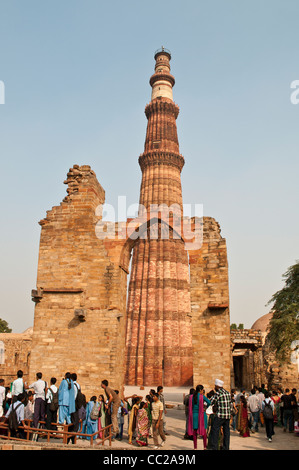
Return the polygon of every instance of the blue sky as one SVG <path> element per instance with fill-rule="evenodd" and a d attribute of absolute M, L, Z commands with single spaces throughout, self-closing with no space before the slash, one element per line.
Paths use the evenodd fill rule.
<path fill-rule="evenodd" d="M 69 0 L 43 2 L 36 0 L 0 0 L 0 79 L 5 85 L 5 104 L 0 105 L 1 205 L 1 262 L 0 279 L 1 299 L 0 318 L 5 319 L 14 332 L 21 332 L 33 325 L 34 307 L 30 294 L 36 283 L 40 227 L 38 223 L 52 206 L 59 204 L 66 194 L 65 178 L 69 168 L 76 164 L 90 164 L 106 192 L 106 202 L 115 205 L 119 196 L 126 196 L 128 205 L 138 202 L 141 176 L 137 158 L 143 151 L 146 128 L 144 109 L 151 96 L 149 79 L 154 70 L 154 52 L 163 45 L 172 52 L 171 68 L 175 77 L 174 100 L 181 108 L 177 122 L 180 150 L 186 161 L 182 174 L 183 196 L 185 204 L 203 204 L 204 215 L 214 217 L 221 225 L 222 235 L 227 240 L 230 282 L 231 321 L 250 327 L 254 321 L 269 310 L 265 305 L 274 293 L 283 286 L 282 275 L 299 258 L 298 253 L 298 140 L 299 106 L 291 103 L 291 82 L 299 79 L 298 44 L 298 26 L 299 4 L 297 0 L 206 1 L 196 0 L 133 1 Z"/>

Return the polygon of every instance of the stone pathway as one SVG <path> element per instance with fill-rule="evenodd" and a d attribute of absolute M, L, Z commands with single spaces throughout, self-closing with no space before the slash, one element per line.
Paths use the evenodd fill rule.
<path fill-rule="evenodd" d="M 77 439 L 77 445 L 63 446 L 61 443 L 55 442 L 48 444 L 41 439 L 35 446 L 36 449 L 54 448 L 94 450 L 102 450 L 116 452 L 121 450 L 136 451 L 151 451 L 155 452 L 172 451 L 193 451 L 193 441 L 183 439 L 185 427 L 185 412 L 182 404 L 183 398 L 183 393 L 188 393 L 188 389 L 180 388 L 164 388 L 164 394 L 167 404 L 173 407 L 167 409 L 166 421 L 168 434 L 166 444 L 161 450 L 154 450 L 153 438 L 149 438 L 149 446 L 141 448 L 135 444 L 129 445 L 127 438 L 127 421 L 125 417 L 124 434 L 124 438 L 122 441 L 114 440 L 110 448 L 107 441 L 104 446 L 95 444 L 92 448 L 89 441 Z M 265 428 L 260 428 L 260 432 L 252 434 L 247 438 L 240 437 L 238 432 L 231 431 L 230 444 L 230 450 L 288 450 L 290 451 L 299 450 L 299 435 L 294 433 L 284 432 L 282 428 L 276 427 L 272 442 L 269 442 L 266 438 Z M 33 443 L 23 444 L 10 441 L 0 441 L 0 447 L 5 446 L 7 450 L 16 449 L 32 449 Z M 125 396 L 129 396 L 135 393 L 144 397 L 148 392 L 151 387 L 141 390 L 137 387 L 125 387 Z M 198 451 L 203 450 L 202 440 L 198 438 Z"/>

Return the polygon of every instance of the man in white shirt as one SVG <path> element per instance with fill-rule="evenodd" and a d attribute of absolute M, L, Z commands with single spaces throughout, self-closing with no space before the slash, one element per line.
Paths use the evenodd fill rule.
<path fill-rule="evenodd" d="M 258 432 L 258 426 L 261 407 L 261 406 L 259 398 L 256 393 L 255 389 L 251 389 L 251 394 L 248 398 L 248 402 L 247 400 L 249 410 L 251 414 L 250 425 L 252 426 L 251 431 L 254 432 Z M 252 420 L 253 418 L 253 422 L 252 424 Z"/>
<path fill-rule="evenodd" d="M 5 394 L 4 379 L 0 379 L 0 418 L 2 417 L 4 412 L 3 408 L 3 404 L 5 399 Z"/>
<path fill-rule="evenodd" d="M 46 395 L 47 383 L 42 380 L 42 373 L 40 372 L 36 374 L 37 381 L 30 385 L 28 389 L 33 389 L 35 396 L 34 414 L 33 419 L 33 427 L 37 429 L 39 421 L 45 421 Z"/>
<path fill-rule="evenodd" d="M 24 392 L 25 385 L 23 379 L 23 371 L 21 370 L 20 369 L 17 373 L 17 379 L 13 382 L 12 386 L 11 395 L 12 393 L 12 398 L 21 394 Z"/>
<path fill-rule="evenodd" d="M 52 377 L 50 382 L 50 386 L 47 390 L 46 397 L 46 428 L 49 429 L 54 430 L 55 426 L 50 423 L 57 423 L 58 403 L 57 401 L 57 409 L 52 409 L 52 406 L 50 406 L 53 402 L 54 398 L 54 396 L 58 391 L 58 389 L 56 385 L 57 379 L 54 377 Z"/>

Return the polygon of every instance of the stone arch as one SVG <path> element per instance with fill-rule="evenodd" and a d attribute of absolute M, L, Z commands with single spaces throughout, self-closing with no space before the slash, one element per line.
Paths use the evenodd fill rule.
<path fill-rule="evenodd" d="M 119 266 L 129 275 L 129 267 L 133 249 L 138 239 L 144 235 L 153 225 L 161 223 L 164 227 L 168 227 L 169 231 L 173 234 L 172 237 L 181 240 L 185 245 L 185 241 L 179 232 L 173 227 L 171 223 L 168 223 L 160 217 L 153 217 L 148 219 L 136 229 L 131 231 L 128 236 L 122 248 L 120 255 Z"/>

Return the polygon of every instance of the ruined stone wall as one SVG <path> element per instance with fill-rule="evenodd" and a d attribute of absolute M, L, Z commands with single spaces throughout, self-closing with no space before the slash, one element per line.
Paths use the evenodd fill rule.
<path fill-rule="evenodd" d="M 32 341 L 32 331 L 18 334 L 14 333 L 0 333 L 0 378 L 4 378 L 5 387 L 11 386 L 10 383 L 16 379 L 18 370 L 22 370 L 24 374 L 24 380 L 28 382 L 29 376 L 29 369 Z"/>
<path fill-rule="evenodd" d="M 41 371 L 46 381 L 55 376 L 59 383 L 66 372 L 77 372 L 78 380 L 89 400 L 91 395 L 99 393 L 102 379 L 107 379 L 115 389 L 121 389 L 123 384 L 124 361 L 126 283 L 126 274 L 119 266 L 119 255 L 121 248 L 113 240 L 109 241 L 97 237 L 95 229 L 100 217 L 96 215 L 97 206 L 104 203 L 105 193 L 90 166 L 75 166 L 70 169 L 66 182 L 68 195 L 60 205 L 47 212 L 47 216 L 39 223 L 42 227 L 40 241 L 37 281 L 37 287 L 33 294 L 33 299 L 36 303 L 34 321 L 30 369 L 29 374 L 30 380 L 34 380 L 36 372 Z"/>
<path fill-rule="evenodd" d="M 226 242 L 220 233 L 220 226 L 213 218 L 203 217 L 203 240 L 202 245 L 198 250 L 189 250 L 191 307 L 192 319 L 193 355 L 193 385 L 203 384 L 207 390 L 213 389 L 216 377 L 224 381 L 224 388 L 230 389 L 231 359 L 230 334 L 229 301 L 228 268 Z"/>

